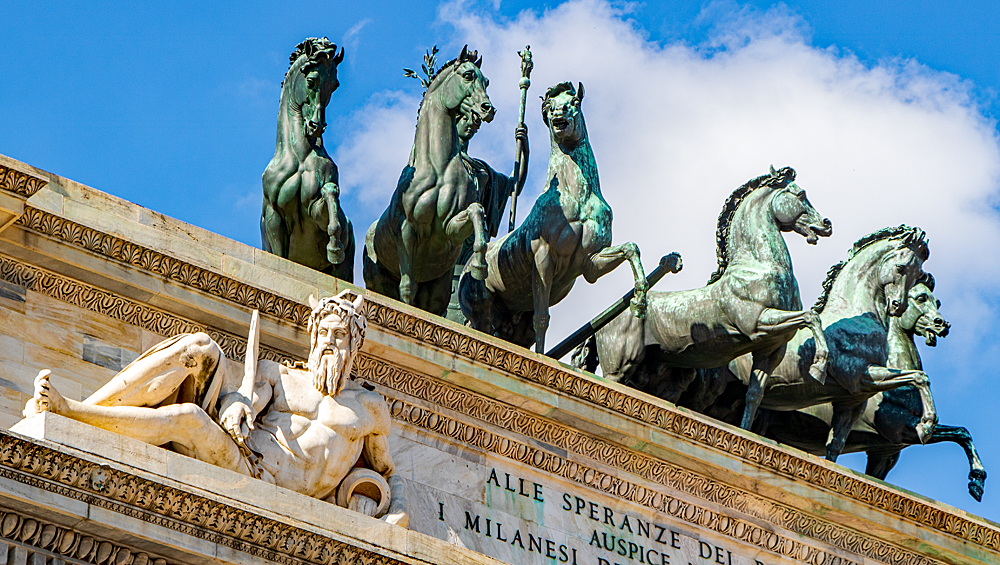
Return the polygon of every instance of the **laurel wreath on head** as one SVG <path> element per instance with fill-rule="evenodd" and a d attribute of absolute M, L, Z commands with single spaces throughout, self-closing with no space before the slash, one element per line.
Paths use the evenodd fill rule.
<path fill-rule="evenodd" d="M 435 68 L 436 62 L 436 56 L 439 50 L 435 44 L 431 49 L 426 51 L 424 57 L 424 61 L 422 65 L 422 70 L 426 78 L 422 77 L 414 70 L 407 68 L 403 69 L 405 77 L 417 79 L 421 84 L 425 90 L 429 87 L 430 83 L 436 72 Z"/>

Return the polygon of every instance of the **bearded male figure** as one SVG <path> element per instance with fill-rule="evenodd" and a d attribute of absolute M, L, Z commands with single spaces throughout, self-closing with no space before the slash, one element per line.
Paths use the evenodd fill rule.
<path fill-rule="evenodd" d="M 349 379 L 353 361 L 363 342 L 366 326 L 361 295 L 349 301 L 346 291 L 337 296 L 310 300 L 313 310 L 308 323 L 311 344 L 308 363 L 288 366 L 262 359 L 254 370 L 247 371 L 238 391 L 222 393 L 225 359 L 218 345 L 205 333 L 179 335 L 154 346 L 83 402 L 63 398 L 51 384 L 48 370 L 40 372 L 35 382 L 35 393 L 24 409 L 25 418 L 48 411 L 155 445 L 171 444 L 179 453 L 310 496 L 373 515 L 386 514 L 384 520 L 406 527 L 408 517 L 403 509 L 402 482 L 396 477 L 387 442 L 391 420 L 384 398 Z M 381 501 L 360 494 L 352 488 L 366 481 L 369 485 L 356 489 Z M 353 468 L 361 459 L 371 470 Z"/>

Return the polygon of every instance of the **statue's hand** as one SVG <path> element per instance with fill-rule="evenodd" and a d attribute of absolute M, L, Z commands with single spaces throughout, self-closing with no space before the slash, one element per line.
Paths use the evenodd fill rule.
<path fill-rule="evenodd" d="M 246 437 L 254 428 L 253 421 L 254 417 L 252 407 L 244 399 L 233 401 L 226 409 L 220 417 L 220 423 L 223 429 L 231 436 L 238 446 L 245 446 Z"/>
<path fill-rule="evenodd" d="M 515 140 L 527 142 L 528 134 L 527 126 L 524 124 L 519 124 L 515 130 Z"/>

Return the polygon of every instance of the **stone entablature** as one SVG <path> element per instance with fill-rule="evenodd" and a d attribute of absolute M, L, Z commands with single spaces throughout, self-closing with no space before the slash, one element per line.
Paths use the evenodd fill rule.
<path fill-rule="evenodd" d="M 13 160 L 0 155 L 0 232 L 11 225 L 24 213 L 25 201 L 39 191 L 48 183 L 48 179 L 31 168 Z"/>
<path fill-rule="evenodd" d="M 1000 528 L 984 520 L 922 499 L 821 460 L 677 408 L 664 402 L 570 369 L 558 363 L 376 295 L 368 295 L 369 340 L 356 362 L 355 375 L 378 385 L 401 431 L 532 470 L 588 492 L 602 494 L 759 549 L 764 554 L 806 563 L 874 561 L 893 564 L 988 563 L 1000 556 Z M 0 235 L 0 280 L 162 336 L 185 331 L 207 331 L 231 360 L 244 357 L 247 310 L 262 310 L 262 357 L 277 360 L 303 360 L 305 300 L 310 292 L 330 294 L 352 286 L 55 176 L 50 188 L 38 194 L 14 229 Z"/>
<path fill-rule="evenodd" d="M 294 565 L 313 563 L 388 565 L 447 563 L 493 565 L 497 561 L 415 532 L 407 531 L 315 499 L 260 482 L 249 485 L 242 475 L 48 413 L 26 422 L 28 436 L 0 430 L 0 477 L 23 484 L 27 490 L 0 492 L 0 536 L 27 545 L 35 551 L 96 564 L 129 565 L 218 562 L 247 562 L 241 553 L 258 558 L 255 562 Z M 133 541 L 93 539 L 93 533 L 109 526 L 120 526 Z M 36 512 L 50 516 L 49 523 L 17 511 L 28 502 L 34 503 Z M 159 528 L 173 531 L 171 536 L 156 535 Z M 235 551 L 224 556 L 224 547 Z"/>

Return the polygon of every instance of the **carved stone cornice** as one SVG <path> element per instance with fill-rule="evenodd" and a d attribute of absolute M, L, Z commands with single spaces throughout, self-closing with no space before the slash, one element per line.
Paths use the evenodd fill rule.
<path fill-rule="evenodd" d="M 367 295 L 366 306 L 369 323 L 384 332 L 406 338 L 477 363 L 495 371 L 501 371 L 660 429 L 681 440 L 697 443 L 740 458 L 782 476 L 806 483 L 993 551 L 1000 551 L 1000 530 L 941 509 L 897 490 L 841 472 L 756 439 L 736 433 L 660 403 L 653 403 L 628 392 L 611 387 L 591 376 L 560 367 L 520 348 L 483 339 L 396 308 L 393 302 L 378 295 Z M 293 301 L 34 208 L 28 207 L 19 223 L 24 227 L 148 272 L 154 273 L 250 309 L 254 308 L 283 320 L 303 327 L 309 313 L 308 306 Z M 83 284 L 45 271 L 43 291 L 62 300 L 77 303 L 71 292 L 47 290 L 52 286 Z M 104 307 L 104 301 L 90 300 L 82 306 L 146 328 L 140 316 L 125 317 L 121 307 Z M 242 358 L 241 347 L 245 348 L 245 340 L 225 333 L 239 345 L 223 346 L 228 357 L 233 349 L 236 359 Z M 123 299 L 105 292 L 112 305 Z M 9 260 L 25 269 L 42 270 Z M 288 356 L 274 350 L 271 358 Z M 5 269 L 0 261 L 0 277 L 6 277 Z M 163 335 L 172 335 L 170 331 L 150 330 Z M 133 308 L 149 308 L 133 302 Z M 161 316 L 180 318 L 161 312 Z"/>
<path fill-rule="evenodd" d="M 0 279 L 64 302 L 98 313 L 163 336 L 171 336 L 183 333 L 205 332 L 215 340 L 229 359 L 244 359 L 246 349 L 246 339 L 214 328 L 208 327 L 93 286 L 47 270 L 29 265 L 0 254 Z M 261 344 L 260 358 L 282 362 L 294 360 L 289 355 Z"/>
<path fill-rule="evenodd" d="M 285 565 L 302 565 L 320 563 L 362 563 L 370 565 L 393 565 L 418 562 L 408 559 L 404 561 L 377 553 L 360 542 L 341 540 L 297 527 L 215 500 L 138 476 L 124 470 L 99 464 L 48 448 L 3 431 L 0 435 L 0 476 L 198 538 Z M 107 557 L 95 563 L 109 563 Z"/>
<path fill-rule="evenodd" d="M 65 243 L 103 256 L 113 260 L 229 301 L 252 310 L 257 309 L 262 313 L 298 326 L 304 326 L 310 313 L 309 307 L 202 268 L 109 234 L 104 233 L 35 208 L 28 206 L 17 224 L 27 229 L 59 240 Z"/>
<path fill-rule="evenodd" d="M 2 190 L 16 194 L 25 199 L 29 198 L 50 182 L 46 179 L 29 174 L 0 164 L 0 190 Z"/>
<path fill-rule="evenodd" d="M 23 559 L 13 558 L 12 563 L 56 563 L 87 564 L 102 565 L 106 564 L 125 565 L 169 565 L 167 560 L 98 536 L 87 535 L 68 528 L 36 519 L 9 509 L 3 509 L 0 513 L 0 544 L 6 546 L 5 555 L 9 556 L 20 549 L 24 555 Z M 33 556 L 38 555 L 41 559 Z"/>

